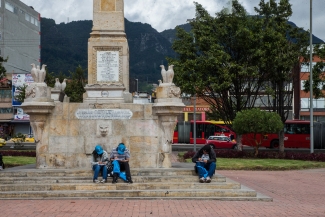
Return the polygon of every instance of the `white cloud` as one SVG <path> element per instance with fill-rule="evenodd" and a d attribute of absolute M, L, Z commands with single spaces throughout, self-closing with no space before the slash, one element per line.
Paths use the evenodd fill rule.
<path fill-rule="evenodd" d="M 203 5 L 203 7 L 207 9 L 211 15 L 213 15 L 227 5 L 228 0 L 124 0 L 125 8 L 125 16 L 129 21 L 147 23 L 159 31 L 172 28 L 178 25 L 186 23 L 186 19 L 192 19 L 195 15 L 195 9 L 193 1 L 195 1 Z M 57 23 L 77 20 L 91 20 L 92 16 L 93 0 L 20 0 L 23 2 L 34 7 L 36 11 L 40 12 L 42 17 L 50 18 L 54 19 Z M 306 30 L 309 29 L 309 23 L 310 1 L 304 0 L 291 0 L 290 3 L 292 4 L 293 14 L 290 21 L 294 22 L 297 26 L 302 27 Z M 324 1 L 313 1 L 313 34 L 325 41 L 325 29 L 323 26 L 325 15 L 322 11 L 324 7 Z M 254 14 L 254 6 L 258 8 L 259 0 L 239 0 L 249 13 Z"/>

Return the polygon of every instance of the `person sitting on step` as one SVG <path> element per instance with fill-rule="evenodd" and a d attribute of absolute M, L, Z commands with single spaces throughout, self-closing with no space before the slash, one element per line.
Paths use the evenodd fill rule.
<path fill-rule="evenodd" d="M 210 183 L 211 179 L 215 172 L 216 166 L 216 154 L 212 147 L 209 145 L 205 145 L 198 151 L 196 153 L 193 157 L 192 160 L 193 163 L 196 163 L 196 168 L 198 172 L 199 176 L 199 182 L 203 183 L 204 182 Z"/>
<path fill-rule="evenodd" d="M 105 151 L 103 149 L 99 144 L 97 144 L 92 154 L 92 161 L 91 161 L 93 172 L 94 170 L 93 182 L 96 183 L 102 183 L 107 182 L 107 178 L 108 174 L 107 172 L 107 168 L 106 164 L 107 164 L 109 160 L 108 153 Z M 99 172 L 103 173 L 102 174 L 102 180 L 100 181 L 98 180 Z"/>
<path fill-rule="evenodd" d="M 119 164 L 120 168 L 120 171 L 125 171 L 127 182 L 131 184 L 133 183 L 131 176 L 129 164 L 130 154 L 129 150 L 125 147 L 124 143 L 120 143 L 118 146 L 118 147 L 112 149 L 110 156 L 110 160 L 112 161 L 116 160 Z M 118 182 L 117 181 L 119 174 L 117 173 L 113 173 L 113 179 L 112 183 L 114 184 Z M 114 169 L 113 170 L 114 172 Z"/>

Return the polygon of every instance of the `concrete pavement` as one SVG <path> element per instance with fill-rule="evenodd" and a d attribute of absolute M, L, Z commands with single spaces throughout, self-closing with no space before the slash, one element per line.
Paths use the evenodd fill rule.
<path fill-rule="evenodd" d="M 273 202 L 225 201 L 199 200 L 85 200 L 79 199 L 57 200 L 0 200 L 0 210 L 1 216 L 8 217 L 26 216 L 27 217 L 64 217 L 62 216 L 95 217 L 153 217 L 157 216 L 162 217 L 210 217 L 214 216 L 233 217 L 251 216 L 262 217 L 276 217 L 280 216 L 297 217 L 325 217 L 325 169 L 309 169 L 311 170 L 289 171 L 232 171 L 220 170 L 219 173 L 248 187 L 273 198 Z"/>

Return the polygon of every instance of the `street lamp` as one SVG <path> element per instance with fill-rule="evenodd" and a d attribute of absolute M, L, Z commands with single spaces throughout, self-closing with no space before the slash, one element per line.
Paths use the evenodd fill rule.
<path fill-rule="evenodd" d="M 137 81 L 137 90 L 136 88 L 137 92 L 136 90 L 137 94 L 138 95 L 139 95 L 138 90 L 138 79 L 134 79 Z"/>
<path fill-rule="evenodd" d="M 196 93 L 193 98 L 194 98 L 193 109 L 194 109 L 193 114 L 193 135 L 194 133 L 193 138 L 194 148 L 194 152 L 196 152 Z M 191 18 L 193 19 L 187 19 L 186 22 L 190 22 L 195 21 L 195 18 Z M 193 36 L 193 41 L 195 44 L 195 36 Z"/>
<path fill-rule="evenodd" d="M 312 64 L 313 53 L 312 36 L 312 0 L 310 0 L 310 153 L 313 153 L 314 151 L 314 143 L 313 127 L 313 81 Z"/>

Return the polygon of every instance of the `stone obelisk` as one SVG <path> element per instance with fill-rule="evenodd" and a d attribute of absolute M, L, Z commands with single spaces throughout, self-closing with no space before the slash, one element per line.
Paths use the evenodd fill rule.
<path fill-rule="evenodd" d="M 125 32 L 124 15 L 124 0 L 93 0 L 93 26 L 88 43 L 88 84 L 85 88 L 87 92 L 83 102 L 96 103 L 107 103 L 111 102 L 116 103 L 132 102 L 132 97 L 129 91 L 129 53 L 128 44 Z"/>

